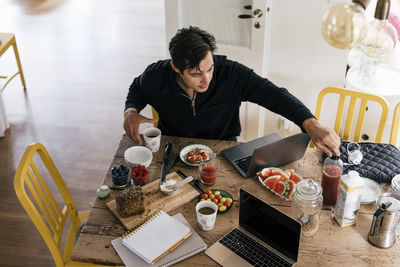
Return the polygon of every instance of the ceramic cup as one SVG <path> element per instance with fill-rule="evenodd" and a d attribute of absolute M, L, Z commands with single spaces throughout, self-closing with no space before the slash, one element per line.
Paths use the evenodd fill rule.
<path fill-rule="evenodd" d="M 160 129 L 154 127 L 150 127 L 145 130 L 143 134 L 145 145 L 145 146 L 149 148 L 153 153 L 158 151 L 160 146 L 161 137 L 161 133 Z"/>
<path fill-rule="evenodd" d="M 208 201 L 200 201 L 196 206 L 196 211 L 197 219 L 199 227 L 203 230 L 208 231 L 213 229 L 215 224 L 218 208 L 218 207 L 214 202 Z M 200 212 L 205 211 L 204 214 Z"/>

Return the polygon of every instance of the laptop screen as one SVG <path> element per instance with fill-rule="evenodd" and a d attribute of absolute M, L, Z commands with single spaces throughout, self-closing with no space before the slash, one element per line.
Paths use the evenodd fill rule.
<path fill-rule="evenodd" d="M 241 188 L 240 194 L 239 225 L 252 234 L 291 259 L 296 262 L 297 261 L 301 230 L 301 224 L 290 217 L 286 215 L 242 189 Z"/>

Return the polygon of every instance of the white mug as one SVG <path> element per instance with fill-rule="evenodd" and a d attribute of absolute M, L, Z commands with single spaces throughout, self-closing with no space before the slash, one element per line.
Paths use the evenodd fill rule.
<path fill-rule="evenodd" d="M 161 138 L 161 133 L 160 129 L 154 127 L 150 127 L 145 130 L 143 134 L 145 145 L 147 147 L 153 152 L 157 152 L 159 150 Z"/>
<path fill-rule="evenodd" d="M 197 219 L 199 226 L 202 230 L 208 231 L 213 229 L 215 224 L 218 208 L 218 207 L 214 202 L 210 201 L 202 201 L 196 204 L 196 211 Z M 203 214 L 198 211 L 201 210 L 199 209 L 207 207 L 208 207 L 214 210 L 214 212 L 210 214 Z"/>

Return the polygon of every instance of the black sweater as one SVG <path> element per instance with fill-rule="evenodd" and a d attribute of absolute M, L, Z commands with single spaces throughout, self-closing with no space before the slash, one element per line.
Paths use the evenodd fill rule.
<path fill-rule="evenodd" d="M 285 89 L 278 87 L 267 79 L 259 76 L 252 70 L 240 63 L 228 60 L 225 56 L 213 56 L 214 62 L 214 74 L 207 91 L 203 93 L 197 93 L 193 102 L 183 89 L 176 83 L 176 75 L 170 64 L 170 60 L 162 60 L 148 66 L 144 73 L 135 79 L 130 87 L 125 104 L 125 109 L 132 107 L 136 108 L 139 112 L 149 103 L 159 114 L 159 121 L 158 126 L 164 135 L 212 139 L 229 139 L 240 135 L 241 129 L 239 118 L 239 108 L 242 101 L 249 101 L 260 105 L 291 120 L 300 127 L 303 121 L 308 118 L 314 117 L 307 107 Z"/>

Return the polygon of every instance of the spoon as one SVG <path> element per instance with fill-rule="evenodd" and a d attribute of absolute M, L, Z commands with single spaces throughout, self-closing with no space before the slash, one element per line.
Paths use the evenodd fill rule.
<path fill-rule="evenodd" d="M 172 185 L 167 185 L 167 188 L 171 189 L 172 191 L 173 189 L 173 192 L 177 191 L 179 188 L 183 186 L 187 183 L 191 182 L 193 179 L 193 177 L 192 176 L 188 176 L 188 177 L 181 181 Z"/>

